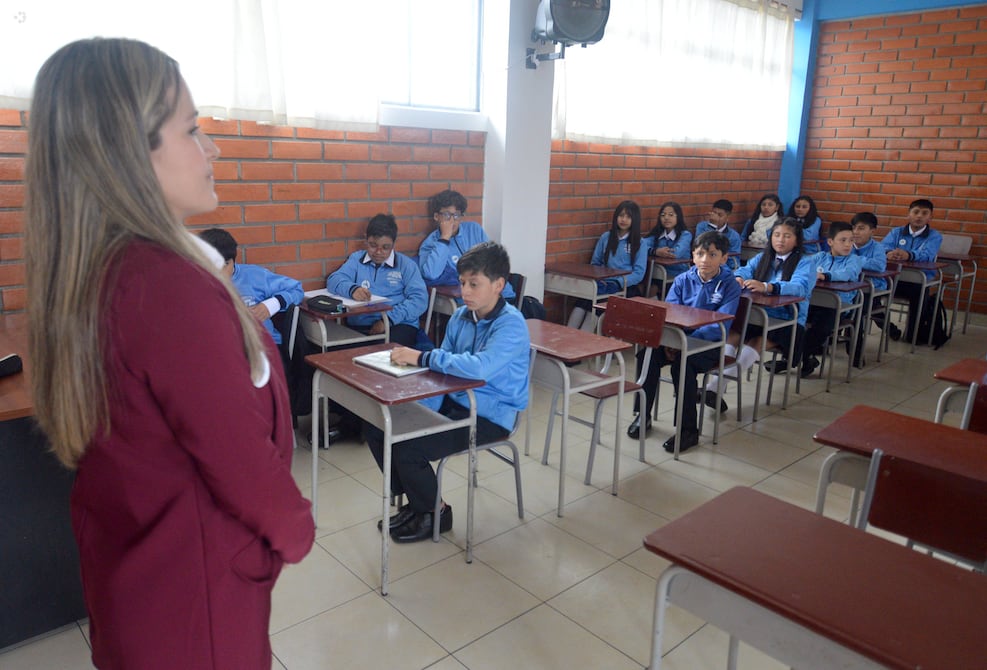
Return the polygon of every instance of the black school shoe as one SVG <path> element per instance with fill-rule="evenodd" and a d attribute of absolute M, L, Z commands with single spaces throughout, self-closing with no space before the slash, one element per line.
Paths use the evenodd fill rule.
<path fill-rule="evenodd" d="M 900 341 L 902 338 L 902 332 L 894 323 L 889 323 L 887 326 L 887 333 L 889 338 L 894 341 Z"/>
<path fill-rule="evenodd" d="M 640 439 L 640 422 L 641 416 L 639 413 L 627 430 L 627 435 L 633 439 Z M 645 436 L 652 427 L 652 421 L 650 415 L 646 417 L 645 428 Z"/>
<path fill-rule="evenodd" d="M 814 356 L 810 356 L 803 360 L 800 372 L 800 378 L 806 378 L 811 376 L 821 363 L 820 363 L 819 359 Z"/>
<path fill-rule="evenodd" d="M 718 410 L 720 414 L 724 414 L 729 410 L 727 403 L 715 392 L 706 390 L 705 392 L 698 389 L 696 403 L 704 402 L 706 406 L 714 410 Z"/>
<path fill-rule="evenodd" d="M 389 517 L 389 530 L 396 529 L 408 522 L 414 515 L 414 512 L 410 506 L 411 505 L 405 505 L 400 507 L 397 513 Z M 377 527 L 378 531 L 382 531 L 382 520 L 377 520 Z"/>
<path fill-rule="evenodd" d="M 390 530 L 391 539 L 398 543 L 411 543 L 431 539 L 433 535 L 433 512 L 429 511 L 422 514 L 415 514 L 402 526 Z M 441 510 L 439 522 L 439 533 L 445 533 L 452 529 L 453 521 L 452 507 L 447 504 Z"/>
<path fill-rule="evenodd" d="M 679 452 L 681 453 L 699 444 L 699 436 L 698 432 L 683 430 L 680 436 L 680 441 Z M 663 443 L 664 450 L 669 453 L 674 453 L 675 436 L 673 435 Z"/>
<path fill-rule="evenodd" d="M 764 364 L 764 369 L 771 373 L 778 374 L 786 372 L 788 368 L 788 362 L 782 358 L 776 361 L 769 361 Z"/>

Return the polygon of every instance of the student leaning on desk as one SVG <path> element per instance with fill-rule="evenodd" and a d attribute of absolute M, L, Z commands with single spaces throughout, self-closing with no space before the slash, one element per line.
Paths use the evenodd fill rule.
<path fill-rule="evenodd" d="M 387 214 L 378 214 L 370 219 L 366 232 L 367 250 L 352 253 L 344 264 L 327 278 L 326 287 L 331 293 L 361 301 L 368 301 L 375 295 L 388 298 L 392 309 L 385 314 L 368 314 L 349 317 L 346 324 L 367 334 L 383 334 L 385 318 L 389 320 L 389 341 L 410 347 L 415 345 L 418 335 L 418 323 L 428 304 L 428 294 L 418 266 L 411 258 L 394 250 L 398 230 L 394 216 Z"/>
<path fill-rule="evenodd" d="M 62 463 L 76 470 L 70 505 L 72 526 L 78 549 L 94 666 L 103 669 L 160 668 L 261 670 L 271 667 L 269 632 L 271 593 L 284 562 L 299 562 L 313 545 L 314 528 L 310 504 L 301 495 L 291 475 L 292 429 L 286 385 L 275 345 L 203 250 L 209 246 L 186 232 L 184 219 L 216 208 L 212 163 L 220 154 L 215 144 L 197 128 L 197 112 L 175 61 L 147 44 L 131 40 L 94 38 L 70 43 L 48 58 L 36 78 L 28 133 L 26 250 L 29 291 L 28 315 L 36 417 Z"/>
<path fill-rule="evenodd" d="M 476 443 L 483 444 L 508 437 L 518 414 L 527 407 L 528 395 L 529 334 L 524 319 L 518 310 L 506 302 L 501 294 L 510 272 L 510 261 L 505 248 L 493 242 L 484 242 L 467 251 L 457 262 L 464 305 L 451 316 L 441 347 L 426 352 L 404 347 L 393 348 L 390 359 L 400 365 L 418 365 L 439 372 L 466 378 L 484 380 L 486 385 L 474 390 L 477 408 Z M 452 528 L 452 508 L 443 502 L 439 520 L 432 519 L 438 484 L 430 462 L 468 448 L 469 429 L 462 428 L 454 431 L 400 442 L 393 451 L 391 483 L 393 495 L 406 495 L 409 502 L 388 520 L 391 537 L 397 542 L 416 542 L 432 537 L 434 523 L 440 523 L 440 533 Z M 466 418 L 469 414 L 467 393 L 461 392 L 422 401 L 433 409 L 455 420 Z M 365 435 L 378 466 L 383 468 L 383 432 L 365 423 Z"/>

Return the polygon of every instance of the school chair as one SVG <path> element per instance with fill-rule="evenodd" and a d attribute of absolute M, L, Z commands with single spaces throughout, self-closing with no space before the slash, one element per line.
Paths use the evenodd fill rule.
<path fill-rule="evenodd" d="M 897 284 L 897 278 L 900 271 L 900 264 L 890 264 L 883 273 L 863 272 L 863 279 L 869 283 L 870 287 L 865 293 L 865 302 L 864 313 L 861 319 L 861 335 L 859 339 L 861 360 L 863 364 L 867 337 L 874 316 L 880 316 L 881 322 L 876 358 L 877 362 L 881 361 L 882 352 L 887 353 L 889 344 L 888 329 L 890 321 L 890 306 Z M 886 284 L 885 289 L 877 289 L 874 281 L 878 279 L 884 279 Z"/>
<path fill-rule="evenodd" d="M 864 310 L 864 292 L 858 289 L 854 293 L 854 301 L 848 305 L 840 302 L 839 311 L 835 320 L 833 330 L 829 335 L 824 343 L 818 377 L 822 378 L 824 370 L 828 372 L 826 379 L 826 392 L 830 391 L 837 346 L 841 343 L 847 344 L 849 353 L 847 362 L 846 383 L 850 383 L 854 357 L 856 353 L 857 341 L 857 334 L 861 325 L 861 316 Z M 796 393 L 800 393 L 801 373 L 796 380 Z M 827 371 L 827 361 L 830 364 Z M 817 304 L 812 302 L 810 297 L 810 304 Z M 826 296 L 830 298 L 835 296 Z"/>
<path fill-rule="evenodd" d="M 877 448 L 871 458 L 864 498 L 857 525 L 862 530 L 872 526 L 906 538 L 908 547 L 919 546 L 972 566 L 977 572 L 984 572 L 987 567 L 987 487 L 977 478 L 883 453 Z"/>
<path fill-rule="evenodd" d="M 641 373 L 636 381 L 616 379 L 611 383 L 582 392 L 582 394 L 595 399 L 594 416 L 592 422 L 573 416 L 569 418 L 593 429 L 584 483 L 590 483 L 597 445 L 600 441 L 602 408 L 605 400 L 627 392 L 637 394 L 640 411 L 644 411 L 646 402 L 643 385 L 646 378 L 654 348 L 661 346 L 661 338 L 664 327 L 666 310 L 658 304 L 650 305 L 617 296 L 611 296 L 607 302 L 607 310 L 601 321 L 600 334 L 645 348 Z M 546 462 L 555 418 L 559 414 L 557 407 L 559 393 L 554 393 L 552 401 L 542 463 Z M 642 430 L 639 439 L 639 459 L 644 462 L 646 431 Z M 608 359 L 599 372 L 588 371 L 587 374 L 602 378 L 607 377 Z"/>
<path fill-rule="evenodd" d="M 481 452 L 486 452 L 512 467 L 514 471 L 518 515 L 520 519 L 524 518 L 523 498 L 520 467 L 521 465 L 519 451 L 513 439 L 527 410 L 516 413 L 514 424 L 508 436 L 501 440 L 476 445 L 477 455 Z M 436 469 L 437 489 L 433 519 L 438 519 L 441 511 L 442 493 L 442 476 L 445 465 L 450 458 L 469 453 L 467 449 L 449 455 L 440 459 Z M 468 474 L 466 484 L 478 488 L 477 473 L 473 462 L 473 468 Z M 433 534 L 433 542 L 438 542 L 440 538 L 440 532 L 439 524 L 435 523 Z M 529 378 L 535 355 L 535 350 L 531 350 L 529 360 Z M 510 449 L 510 456 L 497 450 L 498 446 Z"/>
<path fill-rule="evenodd" d="M 507 284 L 511 286 L 515 294 L 515 299 L 506 300 L 520 311 L 522 306 L 526 288 L 526 275 L 511 272 L 508 277 Z"/>
<path fill-rule="evenodd" d="M 943 271 L 943 299 L 949 286 L 955 287 L 956 295 L 952 310 L 952 320 L 950 324 L 950 336 L 955 323 L 959 305 L 962 298 L 963 283 L 968 277 L 971 281 L 967 296 L 962 333 L 966 334 L 977 275 L 977 261 L 969 254 L 972 243 L 972 238 L 968 236 L 947 233 L 943 233 L 938 259 L 949 264 Z"/>
<path fill-rule="evenodd" d="M 434 286 L 428 286 L 429 292 L 429 300 L 426 315 L 424 330 L 431 338 L 432 336 L 431 326 L 433 318 L 433 314 L 440 314 L 449 317 L 454 313 L 458 306 L 458 299 L 461 295 L 459 286 Z M 436 326 L 435 342 L 441 342 L 438 331 L 438 326 Z"/>
<path fill-rule="evenodd" d="M 705 391 L 710 375 L 715 374 L 726 380 L 735 382 L 737 387 L 736 408 L 738 421 L 742 420 L 742 380 L 745 375 L 738 370 L 731 374 L 724 374 L 723 370 L 737 363 L 737 359 L 733 356 L 724 356 L 723 369 L 715 368 L 703 373 L 699 388 L 702 395 L 700 399 L 697 425 L 701 433 L 704 419 L 705 399 Z M 730 332 L 739 334 L 738 352 L 744 345 L 752 302 L 749 296 L 742 295 L 739 300 L 734 319 L 731 324 Z M 719 408 L 715 409 L 715 422 L 719 423 Z M 722 389 L 726 384 L 721 384 Z"/>

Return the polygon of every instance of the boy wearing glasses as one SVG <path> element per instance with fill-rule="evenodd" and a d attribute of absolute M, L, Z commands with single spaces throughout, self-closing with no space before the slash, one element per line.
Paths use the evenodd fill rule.
<path fill-rule="evenodd" d="M 457 264 L 460 257 L 477 244 L 489 241 L 487 234 L 479 224 L 473 221 L 462 220 L 467 207 L 467 199 L 459 192 L 448 189 L 436 194 L 429 199 L 429 214 L 438 227 L 422 241 L 419 251 L 419 266 L 425 282 L 431 285 L 453 286 L 459 283 Z M 509 283 L 503 290 L 504 298 L 510 300 L 516 297 Z"/>
<path fill-rule="evenodd" d="M 393 249 L 397 234 L 395 218 L 388 214 L 378 214 L 371 218 L 366 231 L 367 250 L 352 253 L 344 264 L 327 278 L 326 288 L 332 293 L 361 301 L 369 300 L 372 295 L 387 297 L 392 309 L 384 313 L 359 315 L 347 318 L 347 325 L 366 334 L 380 334 L 384 332 L 384 317 L 389 320 L 390 341 L 412 348 L 416 344 L 420 317 L 425 312 L 428 302 L 426 287 L 418 267 L 411 258 Z"/>

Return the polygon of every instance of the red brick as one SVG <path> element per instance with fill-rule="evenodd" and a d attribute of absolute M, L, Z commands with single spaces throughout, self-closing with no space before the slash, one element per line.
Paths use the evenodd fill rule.
<path fill-rule="evenodd" d="M 368 161 L 370 154 L 370 145 L 362 143 L 344 142 L 324 142 L 322 145 L 325 155 L 325 160 L 330 161 L 336 160 L 343 161 Z"/>
<path fill-rule="evenodd" d="M 294 128 L 290 127 L 265 124 L 249 121 L 240 121 L 240 135 L 245 136 L 270 137 L 284 137 L 291 138 L 295 136 Z"/>
<path fill-rule="evenodd" d="M 23 183 L 9 183 L 7 184 L 0 184 L 0 207 L 24 207 L 24 188 Z"/>
<path fill-rule="evenodd" d="M 0 109 L 0 126 L 11 126 L 16 127 L 24 125 L 22 121 L 20 110 L 6 109 Z"/>
<path fill-rule="evenodd" d="M 337 163 L 326 163 L 322 162 L 312 163 L 305 162 L 294 164 L 298 179 L 304 181 L 312 180 L 327 181 L 337 181 L 343 179 L 344 165 Z"/>
<path fill-rule="evenodd" d="M 244 183 L 237 182 L 233 183 L 224 183 L 216 184 L 215 190 L 220 201 L 225 204 L 236 202 L 249 202 L 268 201 L 271 199 L 270 186 L 266 184 L 252 183 Z"/>
<path fill-rule="evenodd" d="M 323 224 L 313 223 L 289 223 L 277 225 L 274 229 L 274 234 L 276 242 L 292 242 L 316 240 L 320 240 L 323 238 L 324 230 Z"/>
<path fill-rule="evenodd" d="M 428 178 L 429 166 L 413 164 L 398 164 L 389 166 L 389 175 L 391 179 L 409 181 L 422 180 Z"/>
<path fill-rule="evenodd" d="M 270 204 L 268 205 L 246 205 L 244 208 L 244 221 L 249 223 L 268 222 L 295 221 L 297 216 L 296 211 L 296 206 L 291 204 Z"/>
<path fill-rule="evenodd" d="M 24 130 L 0 130 L 0 153 L 23 154 L 27 152 L 27 132 Z"/>
<path fill-rule="evenodd" d="M 461 148 L 453 147 L 451 153 L 451 160 L 455 162 L 472 163 L 482 164 L 484 161 L 484 151 L 479 148 Z"/>
<path fill-rule="evenodd" d="M 322 158 L 323 143 L 318 141 L 272 141 L 272 157 L 278 159 L 286 159 L 317 160 Z"/>
<path fill-rule="evenodd" d="M 243 179 L 259 181 L 289 180 L 294 178 L 294 163 L 288 162 L 269 162 L 271 161 L 260 162 L 242 161 L 240 164 L 240 173 Z"/>
<path fill-rule="evenodd" d="M 249 247 L 244 250 L 244 262 L 253 264 L 266 265 L 281 262 L 289 262 L 298 259 L 298 250 L 296 246 L 286 246 Z"/>
<path fill-rule="evenodd" d="M 188 219 L 186 223 L 190 225 L 199 225 L 222 226 L 238 224 L 242 222 L 242 208 L 237 205 L 221 205 L 211 212 L 195 216 Z"/>
<path fill-rule="evenodd" d="M 389 141 L 393 143 L 407 143 L 428 144 L 432 142 L 432 132 L 426 129 L 399 127 L 391 127 Z M 463 139 L 466 139 L 464 134 Z"/>
<path fill-rule="evenodd" d="M 296 128 L 296 137 L 299 139 L 309 139 L 332 140 L 343 141 L 346 135 L 344 131 L 323 129 L 305 128 Z"/>
<path fill-rule="evenodd" d="M 215 142 L 221 153 L 224 158 L 252 158 L 265 159 L 270 158 L 270 142 L 259 139 L 246 140 L 238 139 L 216 138 Z"/>
<path fill-rule="evenodd" d="M 450 149 L 447 147 L 423 146 L 414 146 L 412 149 L 412 160 L 420 162 L 448 162 L 450 159 Z"/>
<path fill-rule="evenodd" d="M 24 159 L 21 157 L 6 157 L 0 156 L 0 181 L 22 181 L 24 177 Z"/>
<path fill-rule="evenodd" d="M 320 259 L 327 258 L 342 258 L 345 254 L 345 246 L 343 241 L 326 241 L 322 242 L 304 244 L 299 247 L 299 253 L 298 257 L 302 260 Z"/>
<path fill-rule="evenodd" d="M 412 151 L 412 147 L 408 146 L 378 145 L 375 144 L 370 147 L 370 158 L 372 161 L 393 163 L 394 162 L 407 162 L 412 160 L 413 156 Z M 351 160 L 366 160 L 366 156 L 359 158 L 354 158 Z"/>
<path fill-rule="evenodd" d="M 389 177 L 387 165 L 382 163 L 347 163 L 345 166 L 345 179 L 349 181 L 376 181 L 387 180 Z"/>
<path fill-rule="evenodd" d="M 239 130 L 240 122 L 236 120 L 224 119 L 219 119 L 212 117 L 200 117 L 198 123 L 202 131 L 209 135 L 214 136 L 221 135 L 236 136 L 240 134 Z"/>
<path fill-rule="evenodd" d="M 284 201 L 289 200 L 294 201 L 313 200 L 317 200 L 321 198 L 321 186 L 317 183 L 298 183 L 286 184 L 276 183 L 272 185 L 273 195 L 273 200 L 278 201 Z"/>
<path fill-rule="evenodd" d="M 374 199 L 405 199 L 410 197 L 410 185 L 406 183 L 376 183 L 370 185 L 370 197 Z"/>
<path fill-rule="evenodd" d="M 464 145 L 469 145 L 469 140 L 468 133 L 465 131 L 439 130 L 432 130 L 431 142 L 435 144 Z"/>
<path fill-rule="evenodd" d="M 325 183 L 323 186 L 323 198 L 330 201 L 337 200 L 359 200 L 368 198 L 369 189 L 369 185 L 360 183 Z"/>

